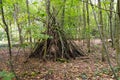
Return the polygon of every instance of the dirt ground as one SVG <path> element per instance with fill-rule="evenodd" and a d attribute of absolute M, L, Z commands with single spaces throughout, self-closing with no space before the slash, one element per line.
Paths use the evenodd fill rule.
<path fill-rule="evenodd" d="M 86 54 L 88 54 L 88 55 L 83 57 L 79 57 L 74 60 L 71 60 L 62 62 L 60 61 L 56 62 L 50 61 L 44 62 L 38 59 L 32 58 L 27 61 L 29 62 L 24 63 L 24 62 L 29 54 L 30 53 L 28 49 L 13 48 L 12 51 L 13 59 L 13 63 L 15 71 L 17 75 L 20 79 L 21 80 L 115 80 L 112 71 L 111 71 L 107 61 L 103 62 L 101 60 L 102 47 L 101 46 L 101 41 L 96 39 L 91 41 L 91 52 Z M 8 59 L 9 59 L 8 50 L 7 48 L 0 48 L 0 71 L 4 70 L 9 71 L 10 69 Z M 117 69 L 115 58 L 115 50 L 110 47 L 108 47 L 109 55 L 111 62 L 112 66 L 114 66 L 114 68 L 117 74 L 120 76 L 120 72 L 118 67 Z M 87 50 L 86 45 L 83 45 L 83 42 L 75 41 L 74 42 L 78 44 L 80 48 L 86 52 Z M 110 45 L 110 43 L 108 44 Z"/>

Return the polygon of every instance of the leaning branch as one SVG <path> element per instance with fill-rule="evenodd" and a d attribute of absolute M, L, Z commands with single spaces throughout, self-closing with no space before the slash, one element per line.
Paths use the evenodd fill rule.
<path fill-rule="evenodd" d="M 103 38 L 101 31 L 99 31 L 100 36 L 101 40 L 103 43 L 103 47 L 104 47 L 107 58 L 107 60 L 111 70 L 112 70 L 113 74 L 115 79 L 118 80 L 117 76 L 112 66 L 110 61 L 109 54 L 107 47 Z M 91 8 L 92 6 L 93 14 L 95 19 L 96 25 L 97 25 L 99 30 L 100 30 L 100 25 L 98 23 L 96 14 L 94 9 L 94 5 L 93 5 L 91 0 L 90 0 Z"/>

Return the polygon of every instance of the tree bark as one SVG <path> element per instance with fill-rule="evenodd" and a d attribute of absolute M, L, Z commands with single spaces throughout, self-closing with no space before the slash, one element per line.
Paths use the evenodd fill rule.
<path fill-rule="evenodd" d="M 87 0 L 86 8 L 87 10 L 87 24 L 88 30 L 87 34 L 88 32 L 87 37 L 87 43 L 88 53 L 90 53 L 90 25 L 89 12 L 89 7 L 88 6 L 89 0 Z"/>
<path fill-rule="evenodd" d="M 116 36 L 115 34 L 116 38 L 115 36 L 116 48 L 116 60 L 118 65 L 120 66 L 120 44 L 119 39 L 120 41 L 120 34 L 119 36 L 120 32 L 120 1 L 118 0 L 117 1 L 117 7 L 116 11 L 117 9 L 116 13 L 117 11 L 116 18 Z"/>
<path fill-rule="evenodd" d="M 109 20 L 110 26 L 110 35 L 112 46 L 113 47 L 114 46 L 114 42 L 113 31 L 113 25 L 112 20 L 113 12 L 112 12 L 114 5 L 113 6 L 114 0 L 111 0 L 110 7 L 110 13 L 109 17 L 110 21 Z"/>
<path fill-rule="evenodd" d="M 26 1 L 27 13 L 28 14 L 27 19 L 28 17 L 28 27 L 30 27 L 30 16 L 29 5 L 29 1 L 27 0 Z M 32 35 L 31 30 L 28 30 L 30 43 L 32 43 Z"/>
<path fill-rule="evenodd" d="M 99 9 L 99 23 L 101 34 L 103 38 L 103 39 L 105 42 L 104 35 L 103 22 L 102 12 L 102 11 L 103 10 Z M 105 51 L 104 47 L 102 47 L 102 54 L 101 58 L 102 56 L 102 61 L 105 61 L 105 56 L 104 51 L 105 53 L 104 49 Z M 101 8 L 101 4 L 101 0 L 98 0 L 98 7 Z M 103 46 L 103 42 L 102 45 Z"/>
<path fill-rule="evenodd" d="M 64 3 L 62 10 L 61 23 L 61 27 L 63 28 L 64 27 L 64 23 L 65 11 L 65 6 L 66 0 L 63 0 L 63 5 Z"/>
<path fill-rule="evenodd" d="M 0 0 L 0 4 L 1 6 L 0 7 L 1 9 L 2 21 L 5 26 L 5 31 L 7 35 L 8 43 L 9 51 L 9 55 L 10 61 L 9 59 L 10 64 L 11 72 L 13 72 L 16 78 L 16 80 L 19 80 L 14 70 L 12 62 L 12 57 L 11 44 L 9 32 L 9 28 L 5 20 L 4 13 L 3 4 L 2 0 Z"/>
<path fill-rule="evenodd" d="M 90 2 L 92 9 L 94 17 L 96 24 L 98 27 L 99 32 L 101 40 L 103 44 L 103 48 L 105 49 L 105 53 L 107 57 L 106 57 L 111 70 L 112 70 L 113 74 L 115 79 L 118 80 L 118 78 L 116 74 L 110 61 L 108 49 L 103 38 L 100 28 L 99 24 L 97 20 L 97 17 L 95 12 L 94 5 L 93 5 L 91 0 L 90 1 Z"/>
<path fill-rule="evenodd" d="M 86 37 L 86 3 L 84 2 L 85 0 L 83 2 L 83 27 L 84 25 L 83 34 L 83 46 L 84 44 L 85 41 L 84 41 Z"/>
<path fill-rule="evenodd" d="M 19 34 L 19 40 L 20 44 L 23 44 L 23 38 L 22 33 L 22 29 L 18 21 L 18 17 L 19 11 L 18 12 L 19 7 L 18 9 L 18 3 L 17 3 L 15 4 L 14 5 L 14 13 L 15 25 L 17 25 Z"/>

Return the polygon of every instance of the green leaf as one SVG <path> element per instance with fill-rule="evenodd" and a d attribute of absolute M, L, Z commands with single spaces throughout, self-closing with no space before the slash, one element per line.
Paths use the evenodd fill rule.
<path fill-rule="evenodd" d="M 118 77 L 118 80 L 120 80 L 120 77 Z"/>
<path fill-rule="evenodd" d="M 12 80 L 12 79 L 8 77 L 4 77 L 3 80 Z"/>
<path fill-rule="evenodd" d="M 35 5 L 39 3 L 36 1 L 35 2 L 31 3 Z"/>
<path fill-rule="evenodd" d="M 15 77 L 13 73 L 4 71 L 1 71 L 0 73 L 0 77 L 4 78 L 2 79 L 5 80 L 13 80 L 11 79 Z"/>
<path fill-rule="evenodd" d="M 5 76 L 6 72 L 5 71 L 1 71 L 3 72 L 0 72 L 0 77 L 1 77 Z"/>

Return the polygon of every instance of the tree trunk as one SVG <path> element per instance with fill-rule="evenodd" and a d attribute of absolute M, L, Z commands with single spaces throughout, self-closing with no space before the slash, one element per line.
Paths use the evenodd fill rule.
<path fill-rule="evenodd" d="M 116 13 L 117 11 L 116 18 L 116 35 L 115 39 L 116 45 L 116 57 L 117 63 L 120 67 L 120 44 L 119 39 L 120 41 L 120 34 L 119 36 L 120 32 L 120 1 L 118 0 L 117 1 L 117 7 L 116 11 L 117 9 Z"/>
<path fill-rule="evenodd" d="M 88 26 L 87 30 L 88 28 L 87 37 L 87 43 L 88 53 L 90 53 L 90 23 L 89 14 L 89 10 L 88 6 L 89 0 L 87 0 L 86 8 L 87 10 L 87 28 Z"/>
<path fill-rule="evenodd" d="M 110 22 L 110 35 L 112 46 L 113 47 L 114 46 L 114 42 L 113 31 L 112 18 L 113 14 L 112 11 L 114 6 L 113 2 L 114 4 L 114 0 L 111 0 L 110 7 L 110 13 L 109 17 L 110 21 L 109 24 Z"/>
<path fill-rule="evenodd" d="M 62 10 L 61 23 L 61 27 L 64 27 L 64 23 L 65 11 L 65 6 L 66 0 L 63 0 L 63 5 L 64 3 Z"/>
<path fill-rule="evenodd" d="M 15 74 L 16 80 L 18 80 L 18 78 L 14 70 L 12 62 L 12 57 L 11 44 L 9 32 L 9 28 L 7 24 L 4 16 L 4 12 L 2 0 L 0 0 L 0 5 L 2 6 L 0 6 L 2 18 L 2 21 L 5 27 L 5 31 L 7 36 L 9 51 L 9 60 L 11 71 L 12 73 L 13 71 L 14 76 Z"/>
<path fill-rule="evenodd" d="M 19 40 L 20 44 L 23 44 L 23 40 L 22 31 L 22 27 L 21 29 L 20 25 L 18 21 L 18 17 L 19 11 L 18 12 L 19 7 L 18 9 L 18 4 L 16 4 L 18 3 L 14 4 L 14 13 L 15 25 L 17 25 L 19 34 Z"/>
<path fill-rule="evenodd" d="M 105 42 L 104 35 L 103 22 L 102 14 L 101 5 L 101 0 L 98 0 L 98 7 L 100 8 L 99 11 L 99 24 L 102 37 L 103 35 L 103 39 Z M 105 53 L 104 48 L 104 47 L 102 47 L 102 61 L 105 61 L 105 56 L 104 51 Z M 103 42 L 102 45 L 103 46 Z"/>
<path fill-rule="evenodd" d="M 29 1 L 27 0 L 26 1 L 27 13 L 28 14 L 27 19 L 28 17 L 28 28 L 30 25 L 30 16 L 29 5 Z M 32 42 L 32 35 L 31 30 L 28 30 L 29 38 L 31 44 Z"/>
<path fill-rule="evenodd" d="M 106 45 L 103 37 L 101 32 L 99 24 L 97 20 L 97 18 L 94 7 L 93 6 L 92 1 L 90 0 L 90 2 L 92 9 L 95 21 L 98 27 L 99 32 L 101 40 L 103 44 L 103 47 L 105 51 L 107 57 L 106 57 L 111 70 L 112 70 L 113 74 L 115 79 L 118 80 L 118 78 L 112 66 L 110 61 L 108 49 Z"/>
<path fill-rule="evenodd" d="M 84 41 L 86 38 L 86 5 L 85 0 L 83 0 L 83 23 L 84 27 L 83 32 L 83 46 L 84 44 L 85 41 Z"/>

